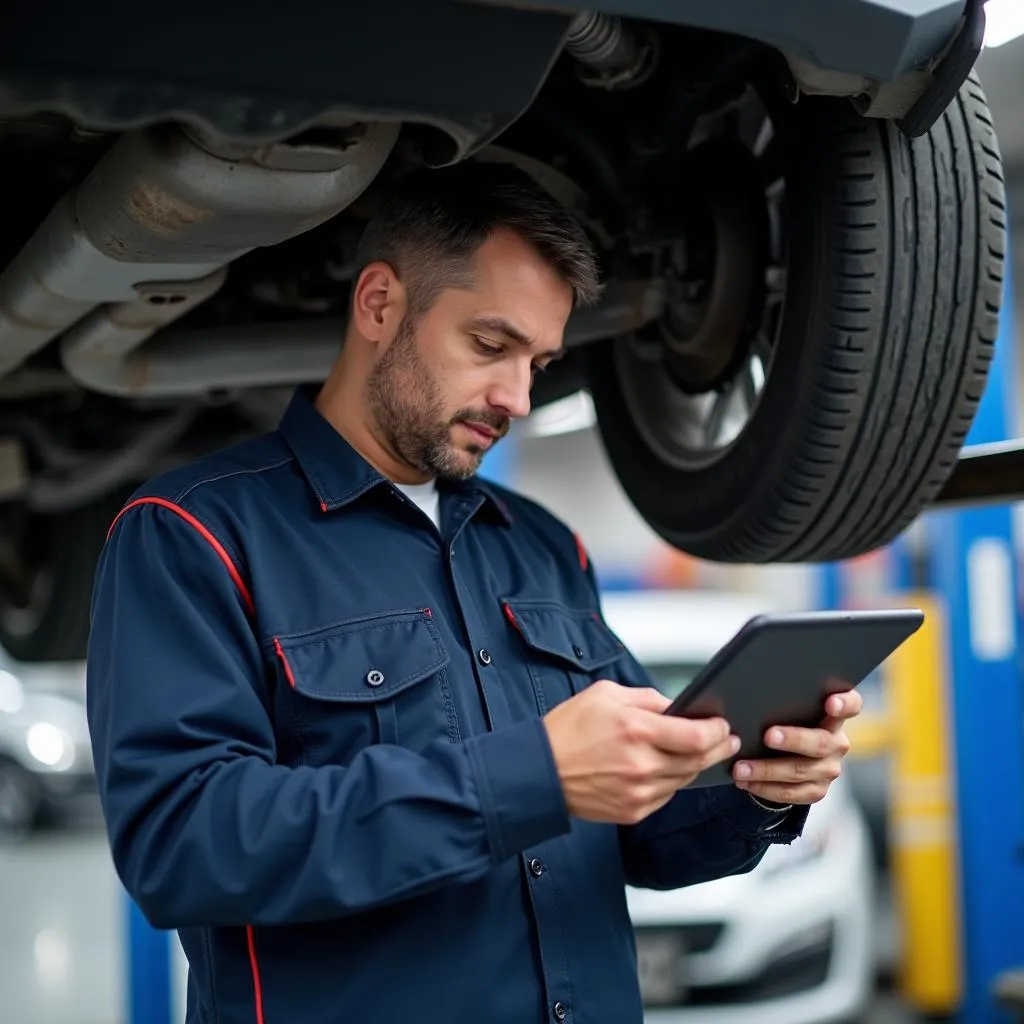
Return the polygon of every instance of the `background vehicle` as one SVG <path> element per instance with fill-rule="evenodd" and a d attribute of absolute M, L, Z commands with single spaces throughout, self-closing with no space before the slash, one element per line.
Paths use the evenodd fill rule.
<path fill-rule="evenodd" d="M 890 778 L 891 766 L 888 751 L 875 749 L 874 736 L 865 736 L 865 730 L 884 731 L 890 718 L 885 696 L 885 681 L 881 671 L 876 671 L 858 687 L 864 699 L 864 711 L 850 731 L 858 744 L 871 743 L 870 757 L 863 754 L 852 760 L 846 773 L 854 796 L 864 812 L 869 828 L 876 865 L 881 870 L 888 870 L 889 864 L 890 829 L 889 822 L 891 796 Z"/>
<path fill-rule="evenodd" d="M 0 269 L 0 642 L 21 660 L 82 657 L 93 566 L 113 509 L 145 475 L 273 425 L 293 384 L 321 379 L 338 348 L 359 228 L 396 175 L 470 158 L 517 161 L 585 219 L 600 251 L 607 287 L 604 303 L 573 318 L 569 356 L 536 390 L 541 404 L 589 387 L 611 463 L 631 501 L 656 531 L 675 546 L 708 559 L 743 563 L 850 557 L 890 540 L 936 495 L 950 474 L 984 388 L 998 320 L 1004 257 L 1005 203 L 998 146 L 983 92 L 970 70 L 983 42 L 982 0 L 673 0 L 602 0 L 599 13 L 552 1 L 384 0 L 365 5 L 250 5 L 243 33 L 232 9 L 185 3 L 139 12 L 125 2 L 70 8 L 46 0 L 21 7 L 0 38 L 0 182 L 6 197 Z"/>
<path fill-rule="evenodd" d="M 640 979 L 650 1024 L 815 1024 L 859 1020 L 872 995 L 877 964 L 875 949 L 875 878 L 868 827 L 844 776 L 823 801 L 812 807 L 804 834 L 790 846 L 773 847 L 753 872 L 672 892 L 628 890 L 629 905 L 637 936 Z M 668 695 L 678 693 L 708 659 L 752 615 L 764 610 L 763 602 L 728 594 L 656 593 L 609 594 L 604 600 L 606 620 Z"/>
<path fill-rule="evenodd" d="M 19 666 L 0 655 L 0 835 L 27 832 L 43 818 L 71 809 L 84 797 L 95 793 L 95 779 L 84 703 L 84 673 L 81 666 Z"/>

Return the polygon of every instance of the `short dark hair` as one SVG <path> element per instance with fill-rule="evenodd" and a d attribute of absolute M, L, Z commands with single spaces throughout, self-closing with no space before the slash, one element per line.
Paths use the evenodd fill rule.
<path fill-rule="evenodd" d="M 595 252 L 581 223 L 529 174 L 513 164 L 472 160 L 445 168 L 416 170 L 401 180 L 383 198 L 364 231 L 356 255 L 357 273 L 376 260 L 387 262 L 407 287 L 410 314 L 417 317 L 427 311 L 444 288 L 471 282 L 471 260 L 479 248 L 495 230 L 510 229 L 532 246 L 572 288 L 575 306 L 594 304 L 600 296 L 599 272 Z"/>

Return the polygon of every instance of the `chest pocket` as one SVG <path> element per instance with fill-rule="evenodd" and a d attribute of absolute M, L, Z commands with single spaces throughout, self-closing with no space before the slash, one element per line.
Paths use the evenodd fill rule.
<path fill-rule="evenodd" d="M 359 751 L 374 743 L 400 744 L 418 750 L 450 733 L 451 696 L 445 669 L 450 659 L 428 611 L 409 610 L 358 618 L 312 631 L 274 637 L 273 650 L 278 665 L 280 710 L 303 762 L 345 764 Z"/>
<path fill-rule="evenodd" d="M 505 616 L 519 635 L 537 698 L 538 710 L 542 714 L 597 680 L 609 676 L 616 679 L 615 665 L 626 653 L 620 641 L 593 610 L 574 608 L 550 599 L 508 597 L 502 601 Z"/>

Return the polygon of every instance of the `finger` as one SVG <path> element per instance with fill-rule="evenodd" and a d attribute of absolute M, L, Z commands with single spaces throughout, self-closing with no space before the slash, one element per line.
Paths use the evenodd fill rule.
<path fill-rule="evenodd" d="M 717 746 L 727 741 L 730 735 L 729 724 L 723 718 L 689 719 L 673 716 L 659 716 L 658 719 L 650 722 L 650 743 L 669 754 L 686 755 L 698 755 L 708 753 Z"/>
<path fill-rule="evenodd" d="M 828 792 L 828 782 L 807 782 L 795 784 L 761 783 L 737 783 L 737 787 L 761 799 L 781 804 L 805 805 L 820 802 Z"/>
<path fill-rule="evenodd" d="M 741 741 L 739 737 L 734 735 L 729 735 L 725 739 L 694 759 L 696 772 L 702 771 L 735 757 L 741 746 Z"/>
<path fill-rule="evenodd" d="M 738 761 L 733 768 L 733 778 L 738 782 L 788 784 L 800 784 L 810 782 L 832 782 L 841 772 L 841 759 L 837 756 L 821 759 L 812 759 L 804 757 Z"/>
<path fill-rule="evenodd" d="M 724 740 L 703 753 L 685 754 L 672 754 L 656 748 L 650 748 L 636 755 L 631 768 L 638 781 L 643 780 L 642 784 L 654 787 L 659 793 L 665 791 L 673 793 L 691 782 L 695 776 L 706 769 L 735 756 L 742 745 L 738 736 L 728 736 Z"/>
<path fill-rule="evenodd" d="M 825 704 L 826 722 L 831 723 L 841 722 L 855 717 L 860 714 L 863 708 L 863 697 L 856 689 L 830 696 Z M 823 727 L 828 727 L 823 722 Z"/>
<path fill-rule="evenodd" d="M 741 743 L 737 736 L 728 736 L 704 752 L 687 755 L 665 755 L 667 759 L 665 770 L 666 777 L 676 780 L 679 786 L 687 785 L 699 773 L 713 766 L 731 759 L 738 753 Z"/>
<path fill-rule="evenodd" d="M 824 758 L 844 751 L 841 735 L 823 728 L 775 727 L 767 731 L 764 738 L 767 746 L 781 752 L 796 754 L 809 758 Z"/>
<path fill-rule="evenodd" d="M 671 700 L 656 689 L 649 687 L 635 687 L 613 684 L 616 688 L 616 696 L 623 704 L 660 714 L 671 704 Z"/>

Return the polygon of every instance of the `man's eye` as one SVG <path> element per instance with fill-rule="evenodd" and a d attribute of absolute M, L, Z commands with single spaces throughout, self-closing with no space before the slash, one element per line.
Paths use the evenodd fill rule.
<path fill-rule="evenodd" d="M 491 356 L 500 355 L 502 351 L 501 347 L 493 345 L 478 337 L 475 337 L 476 346 L 483 354 Z"/>

